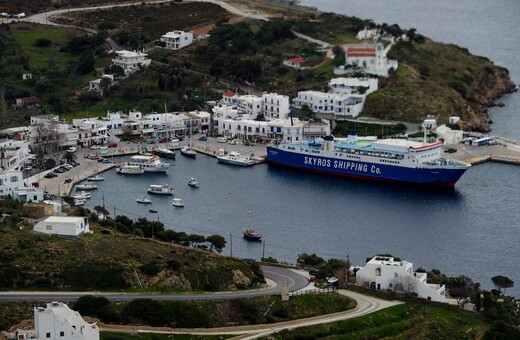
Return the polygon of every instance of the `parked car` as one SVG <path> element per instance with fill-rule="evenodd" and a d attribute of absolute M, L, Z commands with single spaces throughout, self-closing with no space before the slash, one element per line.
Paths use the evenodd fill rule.
<path fill-rule="evenodd" d="M 69 147 L 66 151 L 70 153 L 73 153 L 77 151 L 77 147 L 71 146 L 73 147 Z"/>
<path fill-rule="evenodd" d="M 228 144 L 233 145 L 234 145 L 238 144 L 236 140 L 232 139 L 234 140 L 230 140 L 229 139 Z"/>
<path fill-rule="evenodd" d="M 46 178 L 53 178 L 58 176 L 53 172 L 49 172 L 43 177 Z"/>
<path fill-rule="evenodd" d="M 118 144 L 116 143 L 110 143 L 109 145 L 108 143 L 108 148 L 114 148 L 118 146 Z"/>
<path fill-rule="evenodd" d="M 167 137 L 163 137 L 159 139 L 159 143 L 165 143 L 169 141 Z"/>
<path fill-rule="evenodd" d="M 245 144 L 243 145 L 248 146 L 254 146 L 257 144 L 249 141 L 247 141 L 243 143 Z"/>
<path fill-rule="evenodd" d="M 73 182 L 72 181 L 72 179 L 67 179 L 63 182 L 66 184 Z"/>
<path fill-rule="evenodd" d="M 454 148 L 449 147 L 451 148 L 447 148 L 443 151 L 446 153 L 453 153 L 458 151 L 456 150 L 458 149 Z"/>
<path fill-rule="evenodd" d="M 197 140 L 202 141 L 207 141 L 208 139 L 208 137 L 204 135 L 198 138 L 200 139 Z"/>
<path fill-rule="evenodd" d="M 217 137 L 217 142 L 220 143 L 225 143 L 227 142 L 227 138 L 225 137 Z"/>
<path fill-rule="evenodd" d="M 98 145 L 92 145 L 90 148 L 94 150 L 96 149 L 100 149 L 100 146 Z"/>

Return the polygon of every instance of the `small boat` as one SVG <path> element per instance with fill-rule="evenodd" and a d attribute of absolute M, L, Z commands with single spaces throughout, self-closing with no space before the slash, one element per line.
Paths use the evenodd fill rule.
<path fill-rule="evenodd" d="M 85 191 L 80 191 L 82 192 L 77 192 L 73 195 L 71 195 L 72 198 L 80 200 L 90 199 L 91 198 L 91 194 L 90 193 Z"/>
<path fill-rule="evenodd" d="M 152 199 L 145 197 L 141 198 L 136 199 L 137 203 L 150 204 L 152 203 Z"/>
<path fill-rule="evenodd" d="M 142 174 L 144 173 L 144 169 L 138 165 L 133 165 L 123 164 L 115 171 L 120 174 L 131 175 L 137 175 Z"/>
<path fill-rule="evenodd" d="M 182 155 L 191 158 L 196 158 L 196 152 L 190 147 L 192 146 L 183 146 L 180 151 Z"/>
<path fill-rule="evenodd" d="M 190 177 L 188 180 L 188 185 L 192 187 L 197 188 L 199 187 L 199 183 L 198 183 L 197 179 L 193 178 L 195 177 Z"/>
<path fill-rule="evenodd" d="M 159 212 L 155 209 L 149 209 L 149 212 L 152 213 L 156 213 Z"/>
<path fill-rule="evenodd" d="M 173 151 L 166 149 L 162 148 L 160 149 L 154 150 L 153 154 L 158 156 L 162 158 L 175 159 L 175 155 L 176 155 L 175 151 Z"/>
<path fill-rule="evenodd" d="M 93 184 L 79 184 L 81 185 L 77 185 L 76 188 L 82 190 L 93 190 L 98 188 L 98 186 Z"/>
<path fill-rule="evenodd" d="M 182 199 L 178 198 L 174 198 L 172 204 L 173 206 L 178 207 L 184 207 L 184 203 L 183 203 Z"/>
<path fill-rule="evenodd" d="M 74 202 L 74 206 L 81 206 L 85 204 L 85 200 L 83 199 L 75 199 Z"/>
<path fill-rule="evenodd" d="M 244 239 L 251 241 L 261 241 L 262 235 L 261 235 L 252 229 L 251 228 L 247 228 L 243 230 L 243 235 Z"/>
<path fill-rule="evenodd" d="M 164 184 L 166 185 L 150 185 L 147 191 L 152 194 L 169 195 L 173 195 L 174 193 L 174 189 L 169 187 L 168 184 Z"/>
<path fill-rule="evenodd" d="M 87 180 L 90 181 L 103 181 L 104 179 L 104 177 L 100 175 L 95 175 L 97 176 L 88 177 Z"/>
<path fill-rule="evenodd" d="M 130 161 L 125 163 L 128 165 L 138 166 L 142 168 L 146 172 L 151 172 L 155 173 L 160 172 L 166 172 L 169 167 L 169 163 L 162 163 L 159 156 L 155 155 L 148 156 L 146 155 L 135 155 L 137 156 L 132 156 Z"/>
<path fill-rule="evenodd" d="M 227 153 L 226 155 L 224 150 L 220 148 L 217 158 L 218 162 L 222 163 L 227 164 L 242 166 L 250 166 L 254 165 L 254 161 L 247 157 L 242 156 L 239 152 L 234 151 Z"/>

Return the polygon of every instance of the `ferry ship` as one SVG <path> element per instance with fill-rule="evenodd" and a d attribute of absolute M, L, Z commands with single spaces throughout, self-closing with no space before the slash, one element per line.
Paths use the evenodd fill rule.
<path fill-rule="evenodd" d="M 138 166 L 142 168 L 146 172 L 166 172 L 169 167 L 169 163 L 162 163 L 159 156 L 155 155 L 137 155 L 132 157 L 130 161 L 125 163 L 125 165 Z"/>
<path fill-rule="evenodd" d="M 379 140 L 375 137 L 367 137 L 359 138 L 355 135 L 351 135 L 346 138 L 335 138 L 331 136 L 310 141 L 302 141 L 298 143 L 285 143 L 267 145 L 267 163 L 309 171 L 341 176 L 354 177 L 380 181 L 403 182 L 446 187 L 453 187 L 471 164 L 441 157 L 441 141 L 430 143 L 413 141 L 401 139 L 385 139 Z"/>

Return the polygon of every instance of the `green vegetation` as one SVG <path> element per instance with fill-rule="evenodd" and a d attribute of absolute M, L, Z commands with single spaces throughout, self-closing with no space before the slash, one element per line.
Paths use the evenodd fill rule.
<path fill-rule="evenodd" d="M 379 138 L 389 136 L 393 136 L 400 135 L 404 134 L 406 130 L 406 126 L 403 124 L 384 124 L 368 123 L 364 123 L 353 121 L 336 121 L 337 125 L 333 132 L 335 134 L 343 136 L 346 136 L 350 133 L 355 133 L 360 136 L 378 136 Z"/>
<path fill-rule="evenodd" d="M 98 318 L 105 323 L 139 324 L 160 327 L 165 326 L 179 328 L 217 327 L 273 323 L 303 318 L 349 310 L 355 307 L 357 303 L 349 298 L 333 293 L 316 295 L 304 295 L 291 297 L 289 301 L 282 301 L 280 297 L 271 296 L 241 299 L 194 301 L 159 301 L 147 299 L 134 300 L 129 302 L 111 303 L 105 298 L 86 296 L 77 300 L 72 308 L 84 316 L 86 315 Z"/>
<path fill-rule="evenodd" d="M 216 339 L 216 340 L 232 338 L 234 335 L 217 335 L 213 336 L 209 335 L 191 335 L 177 334 L 173 335 L 169 334 L 145 333 L 137 333 L 139 334 L 116 332 L 100 332 L 100 340 L 125 340 L 129 339 L 150 340 L 189 340 L 198 339 L 209 340 Z"/>

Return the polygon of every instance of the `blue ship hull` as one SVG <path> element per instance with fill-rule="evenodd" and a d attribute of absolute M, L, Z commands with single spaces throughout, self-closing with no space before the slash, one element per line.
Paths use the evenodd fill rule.
<path fill-rule="evenodd" d="M 291 152 L 275 147 L 267 146 L 267 159 L 268 163 L 302 170 L 333 175 L 360 178 L 381 181 L 414 183 L 418 184 L 449 187 L 453 187 L 467 169 L 463 167 L 454 167 L 414 168 L 350 160 L 339 159 L 314 155 L 310 155 L 306 153 Z"/>

